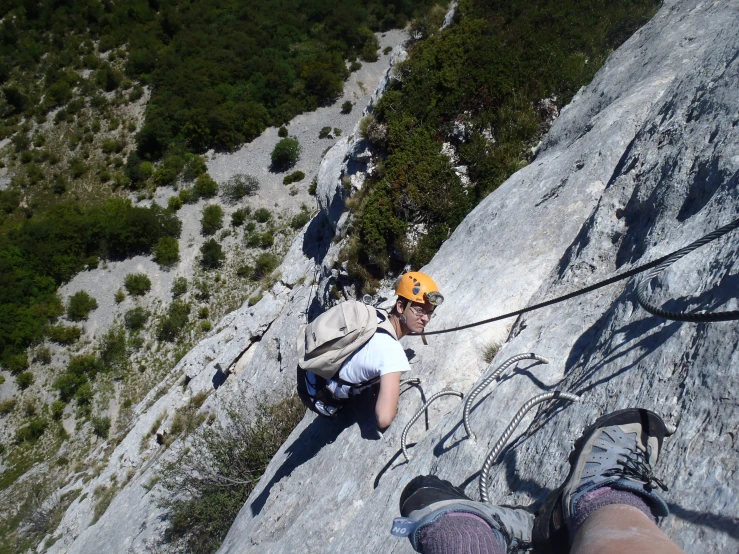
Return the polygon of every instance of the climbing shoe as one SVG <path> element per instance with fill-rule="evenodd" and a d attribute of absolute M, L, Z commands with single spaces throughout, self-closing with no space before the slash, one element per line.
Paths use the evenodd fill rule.
<path fill-rule="evenodd" d="M 395 536 L 408 536 L 414 549 L 419 552 L 522 552 L 530 549 L 533 515 L 522 507 L 502 507 L 489 505 L 469 499 L 462 490 L 435 476 L 416 476 L 403 490 L 400 500 L 400 512 L 403 517 L 395 519 L 392 532 Z"/>
<path fill-rule="evenodd" d="M 655 492 L 657 487 L 667 491 L 666 486 L 652 474 L 652 467 L 657 461 L 666 432 L 665 424 L 658 415 L 645 409 L 625 409 L 603 416 L 585 430 L 581 438 L 577 440 L 569 457 L 571 468 L 568 476 L 563 485 L 550 494 L 535 521 L 533 535 L 533 542 L 536 553 L 555 554 L 568 552 L 576 531 L 588 516 L 600 507 L 610 504 L 629 504 L 642 510 L 656 522 L 670 513 L 665 501 Z"/>

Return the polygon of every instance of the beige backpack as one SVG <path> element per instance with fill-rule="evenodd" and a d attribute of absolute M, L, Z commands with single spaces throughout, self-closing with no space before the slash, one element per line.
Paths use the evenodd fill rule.
<path fill-rule="evenodd" d="M 347 300 L 333 307 L 319 316 L 311 323 L 302 325 L 298 333 L 298 342 L 297 346 L 299 367 L 326 379 L 333 378 L 349 356 L 370 340 L 378 328 L 388 333 L 397 340 L 397 336 L 386 312 L 356 300 Z M 383 321 L 378 323 L 378 317 Z"/>

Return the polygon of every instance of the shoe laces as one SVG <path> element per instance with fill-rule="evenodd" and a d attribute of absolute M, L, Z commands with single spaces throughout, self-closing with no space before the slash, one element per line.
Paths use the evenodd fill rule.
<path fill-rule="evenodd" d="M 523 550 L 529 550 L 531 545 L 530 544 L 520 540 L 511 534 L 498 514 L 492 514 L 492 519 L 496 522 L 497 526 L 495 530 L 499 532 L 505 541 L 506 549 L 507 554 L 517 553 Z"/>
<path fill-rule="evenodd" d="M 624 458 L 620 458 L 615 462 L 621 467 L 616 467 L 603 473 L 607 476 L 620 476 L 638 480 L 644 482 L 644 487 L 648 492 L 658 487 L 664 491 L 668 490 L 667 486 L 653 474 L 649 460 L 651 448 L 650 446 L 646 452 L 638 448 L 633 449 L 629 448 Z"/>

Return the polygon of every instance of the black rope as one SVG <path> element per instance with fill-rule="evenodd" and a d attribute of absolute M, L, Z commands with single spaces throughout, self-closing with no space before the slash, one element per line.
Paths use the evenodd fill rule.
<path fill-rule="evenodd" d="M 521 309 L 475 322 L 456 327 L 423 333 L 424 336 L 442 334 L 467 329 L 512 317 L 562 302 L 612 284 L 648 270 L 654 268 L 639 285 L 640 288 L 669 265 L 681 257 L 694 250 L 739 227 L 739 218 L 733 222 L 714 231 L 683 248 L 677 251 L 644 264 L 579 290 Z M 637 289 L 637 298 L 641 306 L 651 313 L 670 319 L 680 319 L 676 316 L 684 317 L 683 321 L 720 321 L 734 319 L 739 319 L 739 312 L 734 311 L 709 314 L 705 313 L 687 314 L 681 314 L 664 311 L 647 304 L 650 308 L 647 308 Z"/>

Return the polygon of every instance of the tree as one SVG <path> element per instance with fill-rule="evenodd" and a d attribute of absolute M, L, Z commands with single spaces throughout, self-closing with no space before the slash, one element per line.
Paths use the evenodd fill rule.
<path fill-rule="evenodd" d="M 98 307 L 98 302 L 85 291 L 79 291 L 70 297 L 67 308 L 67 317 L 71 320 L 77 322 L 87 319 L 90 312 Z"/>
<path fill-rule="evenodd" d="M 188 289 L 188 282 L 186 278 L 182 277 L 179 277 L 174 280 L 171 290 L 172 295 L 176 298 L 186 293 Z"/>
<path fill-rule="evenodd" d="M 300 157 L 301 147 L 298 141 L 292 138 L 283 138 L 276 145 L 271 154 L 271 162 L 274 171 L 283 171 L 295 165 Z"/>
<path fill-rule="evenodd" d="M 127 274 L 124 280 L 124 286 L 130 295 L 135 296 L 142 296 L 148 292 L 151 288 L 151 282 L 147 275 L 142 273 Z"/>
<path fill-rule="evenodd" d="M 201 220 L 202 234 L 207 236 L 215 234 L 223 225 L 223 221 L 224 213 L 222 208 L 216 204 L 209 204 L 203 210 L 203 216 Z"/>
<path fill-rule="evenodd" d="M 218 194 L 218 184 L 207 174 L 202 174 L 197 178 L 192 190 L 201 198 L 212 198 Z"/>
<path fill-rule="evenodd" d="M 179 250 L 179 245 L 177 239 L 170 237 L 161 237 L 154 250 L 154 260 L 162 266 L 168 267 L 173 265 L 180 261 Z"/>
<path fill-rule="evenodd" d="M 201 254 L 201 265 L 206 269 L 214 269 L 220 267 L 225 259 L 225 255 L 219 243 L 214 239 L 210 239 L 202 245 L 200 252 Z"/>

